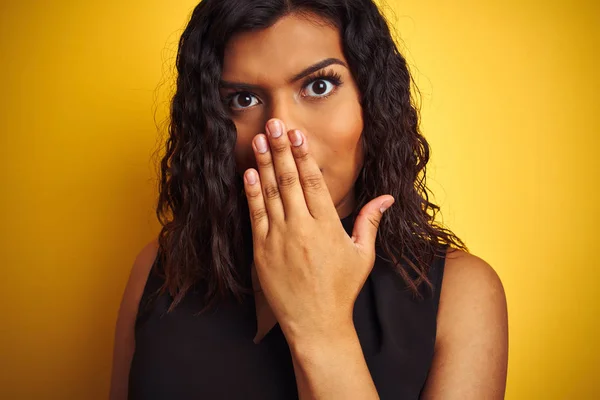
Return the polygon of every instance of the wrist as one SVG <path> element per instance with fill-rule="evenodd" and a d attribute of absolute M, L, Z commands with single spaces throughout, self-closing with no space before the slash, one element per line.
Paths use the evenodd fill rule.
<path fill-rule="evenodd" d="M 292 335 L 286 335 L 286 339 L 290 348 L 292 355 L 299 359 L 308 358 L 312 359 L 320 355 L 326 356 L 327 353 L 340 351 L 356 345 L 361 346 L 353 323 L 340 325 L 334 329 L 328 331 L 308 334 L 309 333 L 299 333 Z"/>

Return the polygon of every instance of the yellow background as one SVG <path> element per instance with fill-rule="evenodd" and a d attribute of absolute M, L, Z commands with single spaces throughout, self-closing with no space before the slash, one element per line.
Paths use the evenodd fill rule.
<path fill-rule="evenodd" d="M 154 216 L 155 176 L 152 153 L 157 147 L 157 127 L 164 122 L 177 41 L 195 1 L 89 1 L 3 1 L 0 6 L 0 93 L 2 249 L 0 360 L 0 397 L 10 399 L 102 399 L 107 398 L 115 319 L 122 292 L 135 255 L 159 230 Z M 487 260 L 499 272 L 507 292 L 510 317 L 510 358 L 507 399 L 600 399 L 598 380 L 598 248 L 593 230 L 598 224 L 598 206 L 600 113 L 598 51 L 600 47 L 600 9 L 593 1 L 390 1 L 386 12 L 397 30 L 423 96 L 423 129 L 433 148 L 429 183 L 443 209 L 443 221 L 468 243 L 473 253 Z"/>

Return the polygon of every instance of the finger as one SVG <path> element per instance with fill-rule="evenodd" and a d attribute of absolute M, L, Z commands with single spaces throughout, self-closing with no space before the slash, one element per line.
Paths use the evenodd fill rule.
<path fill-rule="evenodd" d="M 323 176 L 318 165 L 310 153 L 308 143 L 305 135 L 300 130 L 294 130 L 289 132 L 290 142 L 293 144 L 292 151 L 299 174 L 299 178 L 304 194 L 305 199 L 309 212 L 314 218 L 321 219 L 325 219 L 334 216 L 338 218 L 336 209 Z"/>
<path fill-rule="evenodd" d="M 269 220 L 263 197 L 259 175 L 257 171 L 253 169 L 249 169 L 245 171 L 244 178 L 244 189 L 246 194 L 249 210 L 250 218 L 254 241 L 262 241 L 267 235 L 269 228 Z"/>
<path fill-rule="evenodd" d="M 279 189 L 276 180 L 271 152 L 269 150 L 268 140 L 264 134 L 257 134 L 253 141 L 253 146 L 259 172 L 264 203 L 267 211 L 270 222 L 269 226 L 278 221 L 283 221 L 285 217 L 282 201 L 281 201 Z"/>
<path fill-rule="evenodd" d="M 374 257 L 377 232 L 384 212 L 388 208 L 395 202 L 394 198 L 388 195 L 383 195 L 372 200 L 363 207 L 358 214 L 355 220 L 352 233 L 355 245 L 361 250 Z"/>
<path fill-rule="evenodd" d="M 305 216 L 309 215 L 303 191 L 299 181 L 299 174 L 291 149 L 291 144 L 288 135 L 284 134 L 286 131 L 285 124 L 280 119 L 271 119 L 267 124 L 267 132 L 269 140 L 269 145 L 275 171 L 276 181 L 278 186 L 282 201 L 286 218 L 296 215 Z"/>

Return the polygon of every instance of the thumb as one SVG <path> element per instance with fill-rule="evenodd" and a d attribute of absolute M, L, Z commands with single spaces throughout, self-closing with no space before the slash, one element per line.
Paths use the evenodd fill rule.
<path fill-rule="evenodd" d="M 396 201 L 391 195 L 383 195 L 372 200 L 361 209 L 355 220 L 352 238 L 358 248 L 368 253 L 370 252 L 374 252 L 377 232 L 384 211 Z"/>

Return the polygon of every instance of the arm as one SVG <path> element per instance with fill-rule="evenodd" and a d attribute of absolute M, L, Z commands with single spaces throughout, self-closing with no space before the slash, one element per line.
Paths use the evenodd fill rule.
<path fill-rule="evenodd" d="M 353 325 L 339 330 L 334 334 L 322 339 L 291 340 L 290 347 L 297 384 L 299 397 L 302 400 L 317 399 L 357 399 L 366 400 L 379 399 L 376 389 L 365 361 L 360 343 Z"/>
<path fill-rule="evenodd" d="M 124 291 L 119 310 L 115 329 L 113 355 L 109 398 L 111 400 L 126 400 L 128 395 L 128 382 L 130 365 L 135 347 L 134 326 L 139 304 L 149 272 L 157 253 L 158 243 L 154 240 L 146 245 L 140 252 L 136 258 L 130 273 L 129 278 Z"/>
<path fill-rule="evenodd" d="M 462 400 L 477 399 L 503 399 L 505 390 L 508 354 L 508 328 L 506 299 L 502 284 L 498 276 L 489 264 L 477 257 L 462 251 L 455 250 L 447 256 L 438 312 L 438 328 L 433 363 L 421 399 L 458 399 Z"/>

